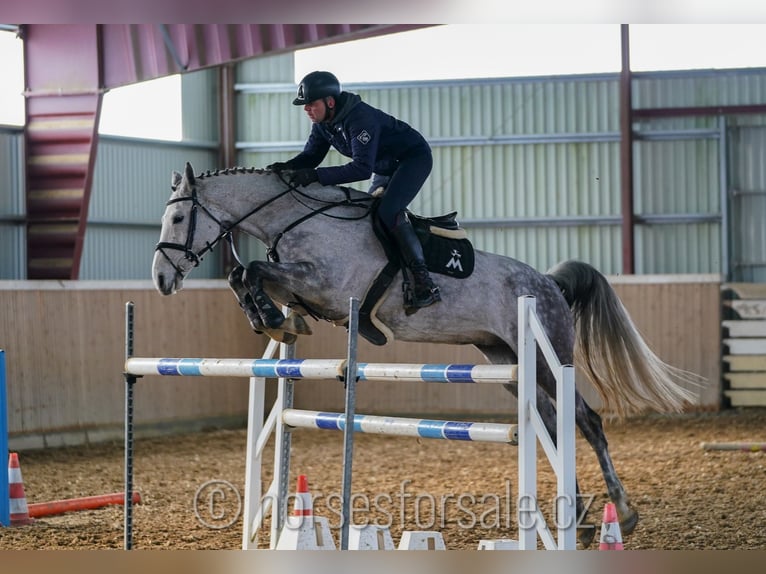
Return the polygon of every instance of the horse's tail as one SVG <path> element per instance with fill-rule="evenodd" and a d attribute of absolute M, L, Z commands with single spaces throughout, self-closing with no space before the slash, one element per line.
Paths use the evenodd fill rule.
<path fill-rule="evenodd" d="M 548 273 L 560 288 L 573 312 L 576 332 L 575 349 L 575 361 L 593 383 L 604 404 L 605 410 L 622 418 L 649 409 L 661 412 L 681 412 L 684 406 L 694 398 L 694 394 L 680 383 L 690 386 L 698 385 L 703 378 L 665 363 L 650 349 L 633 323 L 622 303 L 604 276 L 589 264 L 577 261 L 566 261 L 553 267 Z"/>

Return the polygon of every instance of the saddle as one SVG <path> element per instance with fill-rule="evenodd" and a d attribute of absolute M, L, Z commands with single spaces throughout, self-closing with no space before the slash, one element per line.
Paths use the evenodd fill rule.
<path fill-rule="evenodd" d="M 427 266 L 430 272 L 461 279 L 469 276 L 473 273 L 475 259 L 473 247 L 465 231 L 456 220 L 457 212 L 431 217 L 418 216 L 407 210 L 408 216 L 422 245 Z M 393 281 L 397 273 L 403 270 L 404 265 L 394 241 L 379 221 L 376 215 L 379 199 L 372 206 L 373 228 L 388 258 L 388 262 L 373 281 L 368 289 L 359 311 L 359 333 L 372 344 L 380 346 L 385 345 L 391 335 L 389 330 L 376 318 L 375 314 L 384 294 Z"/>

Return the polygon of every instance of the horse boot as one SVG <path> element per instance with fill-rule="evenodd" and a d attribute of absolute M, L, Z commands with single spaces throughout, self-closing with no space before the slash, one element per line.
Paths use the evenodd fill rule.
<path fill-rule="evenodd" d="M 257 309 L 248 289 L 243 283 L 242 278 L 244 273 L 244 269 L 241 265 L 237 265 L 230 273 L 228 277 L 228 282 L 231 289 L 235 294 L 238 304 L 245 314 L 253 330 L 257 334 L 262 334 L 264 325 L 258 313 Z"/>
<path fill-rule="evenodd" d="M 270 329 L 277 329 L 284 323 L 285 317 L 281 311 L 276 306 L 263 289 L 263 282 L 262 278 L 258 277 L 251 281 L 248 276 L 247 270 L 243 276 L 243 284 L 248 288 L 258 314 L 264 326 Z"/>
<path fill-rule="evenodd" d="M 409 269 L 412 280 L 411 296 L 405 295 L 405 313 L 409 315 L 415 313 L 419 309 L 429 306 L 441 300 L 440 291 L 431 278 L 425 262 L 422 246 L 412 225 L 405 212 L 397 216 L 397 224 L 391 232 L 397 244 L 405 265 Z"/>

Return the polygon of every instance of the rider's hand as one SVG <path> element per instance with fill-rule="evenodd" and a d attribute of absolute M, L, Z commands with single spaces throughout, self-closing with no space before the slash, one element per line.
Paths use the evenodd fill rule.
<path fill-rule="evenodd" d="M 318 181 L 318 176 L 316 170 L 312 168 L 307 168 L 294 171 L 290 177 L 289 181 L 291 185 L 296 185 L 307 186 L 312 183 Z"/>
<path fill-rule="evenodd" d="M 276 173 L 279 173 L 289 168 L 289 164 L 286 162 L 275 162 L 265 167 L 270 170 Z"/>

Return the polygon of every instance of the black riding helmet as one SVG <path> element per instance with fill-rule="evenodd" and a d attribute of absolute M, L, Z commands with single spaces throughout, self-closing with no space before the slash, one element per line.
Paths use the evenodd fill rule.
<path fill-rule="evenodd" d="M 336 76 L 329 72 L 323 71 L 314 71 L 305 76 L 298 87 L 297 96 L 293 101 L 293 105 L 304 105 L 316 100 L 330 96 L 337 98 L 341 92 L 340 84 Z"/>

